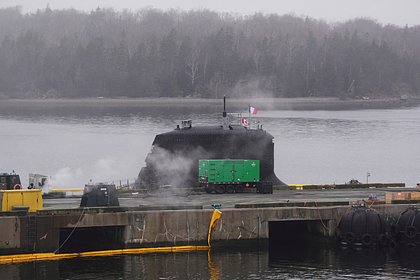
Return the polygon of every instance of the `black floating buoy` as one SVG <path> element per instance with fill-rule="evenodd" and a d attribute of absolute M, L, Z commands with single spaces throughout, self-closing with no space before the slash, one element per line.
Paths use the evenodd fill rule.
<path fill-rule="evenodd" d="M 420 209 L 414 206 L 410 206 L 400 214 L 396 222 L 397 223 L 392 224 L 390 229 L 393 241 L 397 246 L 409 248 L 415 248 L 420 246 Z"/>
<path fill-rule="evenodd" d="M 363 206 L 357 206 L 349 209 L 341 218 L 336 231 L 337 240 L 341 245 L 350 246 L 368 247 L 377 246 L 383 246 L 389 242 L 385 230 L 385 224 L 383 219 L 380 214 L 373 209 Z"/>

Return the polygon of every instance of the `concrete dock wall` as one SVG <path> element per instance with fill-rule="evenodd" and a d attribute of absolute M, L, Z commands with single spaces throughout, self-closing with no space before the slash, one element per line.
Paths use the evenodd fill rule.
<path fill-rule="evenodd" d="M 40 211 L 37 215 L 7 216 L 0 217 L 0 254 L 44 252 L 55 252 L 70 232 L 78 233 L 79 238 L 89 238 L 88 242 L 102 242 L 94 236 L 89 235 L 89 229 L 114 227 L 122 229 L 122 234 L 115 237 L 123 248 L 169 245 L 205 245 L 207 241 L 207 236 L 212 210 L 176 210 L 142 211 L 130 210 L 109 212 L 105 212 L 98 209 L 83 209 L 66 212 L 54 211 Z M 230 241 L 247 243 L 254 240 L 267 240 L 269 236 L 269 223 L 283 221 L 318 221 L 318 226 L 314 229 L 322 236 L 334 236 L 336 228 L 342 215 L 348 210 L 350 206 L 333 206 L 331 207 L 296 207 L 241 209 L 221 209 L 223 214 L 213 232 L 212 239 L 212 244 L 216 244 L 221 241 L 229 243 Z M 389 222 L 394 221 L 402 211 L 406 209 L 409 205 L 379 205 L 374 207 Z M 72 242 L 71 235 L 66 242 Z M 67 235 L 63 235 L 64 230 Z"/>
<path fill-rule="evenodd" d="M 3 249 L 19 249 L 21 246 L 21 230 L 20 219 L 17 217 L 12 217 L 14 216 L 10 217 L 1 217 L 0 220 L 0 248 Z"/>

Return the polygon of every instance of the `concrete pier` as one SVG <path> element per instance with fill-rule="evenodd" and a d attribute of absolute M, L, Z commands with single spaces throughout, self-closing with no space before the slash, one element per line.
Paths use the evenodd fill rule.
<path fill-rule="evenodd" d="M 0 255 L 9 254 L 51 252 L 65 252 L 112 249 L 121 248 L 190 245 L 206 245 L 208 229 L 212 213 L 212 209 L 154 210 L 141 210 L 137 208 L 87 208 L 83 209 L 55 209 L 39 211 L 35 214 L 11 214 L 0 217 Z M 351 206 L 288 207 L 234 208 L 222 209 L 222 216 L 213 232 L 212 245 L 216 246 L 219 242 L 245 245 L 249 242 L 265 242 L 279 231 L 285 230 L 295 222 L 299 221 L 308 225 L 304 228 L 310 233 L 314 233 L 328 237 L 332 237 L 341 217 Z M 394 221 L 409 205 L 376 205 L 372 206 L 389 222 Z"/>

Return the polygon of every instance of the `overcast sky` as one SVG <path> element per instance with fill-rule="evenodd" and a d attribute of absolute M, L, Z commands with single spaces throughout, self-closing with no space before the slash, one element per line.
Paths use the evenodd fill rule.
<path fill-rule="evenodd" d="M 256 0 L 252 1 L 248 0 L 100 0 L 0 0 L 0 7 L 21 6 L 24 12 L 33 11 L 39 8 L 44 8 L 49 4 L 52 9 L 60 9 L 72 7 L 79 10 L 90 11 L 98 7 L 112 7 L 118 10 L 125 9 L 129 9 L 134 10 L 146 7 L 153 7 L 166 10 L 172 8 L 178 8 L 183 10 L 198 9 L 204 8 L 222 12 L 228 12 L 246 15 L 253 14 L 256 12 L 285 14 L 292 13 L 299 16 L 308 16 L 319 19 L 324 19 L 329 22 L 334 21 L 342 21 L 353 18 L 360 17 L 367 17 L 378 20 L 381 23 L 386 24 L 390 23 L 402 26 L 408 24 L 409 26 L 416 25 L 420 25 L 420 0 Z"/>

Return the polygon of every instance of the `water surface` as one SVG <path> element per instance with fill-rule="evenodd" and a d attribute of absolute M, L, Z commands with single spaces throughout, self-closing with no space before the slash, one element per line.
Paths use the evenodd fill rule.
<path fill-rule="evenodd" d="M 135 255 L 106 257 L 71 259 L 56 261 L 4 265 L 0 265 L 0 279 L 23 279 L 144 279 L 286 279 L 414 279 L 420 274 L 420 267 L 416 257 L 418 252 L 412 251 L 400 253 L 373 250 L 351 251 L 338 249 L 332 246 L 321 248 L 317 246 L 302 247 L 298 246 L 292 248 L 288 247 L 280 248 L 273 254 L 267 250 L 247 249 L 237 249 L 229 250 L 215 249 L 209 254 L 205 252 Z"/>
<path fill-rule="evenodd" d="M 148 105 L 143 106 L 76 106 L 64 107 L 38 104 L 35 108 L 25 108 L 21 110 L 14 108 L 3 108 L 0 112 L 0 161 L 1 172 L 10 172 L 14 170 L 20 174 L 27 183 L 27 173 L 38 173 L 54 176 L 61 187 L 80 187 L 91 179 L 96 182 L 105 181 L 134 180 L 142 166 L 156 134 L 174 129 L 181 119 L 192 119 L 194 125 L 206 125 L 219 123 L 221 106 L 212 104 L 197 104 L 193 106 L 169 105 L 157 102 L 152 106 Z M 420 154 L 418 146 L 420 131 L 420 107 L 404 109 L 334 111 L 295 111 L 261 110 L 251 121 L 259 121 L 267 131 L 275 137 L 275 170 L 278 177 L 287 183 L 344 183 L 354 178 L 364 182 L 404 182 L 411 186 L 420 180 Z M 235 108 L 235 112 L 240 112 L 241 108 Z"/>

